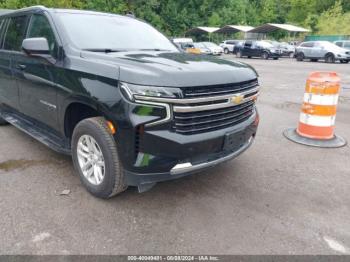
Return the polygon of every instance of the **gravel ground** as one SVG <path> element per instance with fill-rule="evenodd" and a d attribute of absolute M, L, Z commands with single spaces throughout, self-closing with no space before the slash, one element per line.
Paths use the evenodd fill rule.
<path fill-rule="evenodd" d="M 318 149 L 295 144 L 285 139 L 282 134 L 286 128 L 296 127 L 307 75 L 313 70 L 332 70 L 338 72 L 342 78 L 343 89 L 339 105 L 336 133 L 350 140 L 350 65 L 300 62 L 285 58 L 278 61 L 266 61 L 258 59 L 241 59 L 255 67 L 260 74 L 262 89 L 258 104 L 261 117 L 261 123 L 255 144 L 244 154 L 234 160 L 197 175 L 170 182 L 161 183 L 147 193 L 139 194 L 134 187 L 121 195 L 108 201 L 95 199 L 85 191 L 74 172 L 70 158 L 57 154 L 11 126 L 0 127 L 0 254 L 171 254 L 175 253 L 184 254 L 350 254 L 350 150 L 348 146 L 340 149 Z M 62 190 L 70 190 L 69 195 L 60 195 Z M 237 59 L 226 55 L 225 59 Z"/>

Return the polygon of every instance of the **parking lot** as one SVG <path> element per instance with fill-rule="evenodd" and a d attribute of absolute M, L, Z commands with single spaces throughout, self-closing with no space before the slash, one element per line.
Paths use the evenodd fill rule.
<path fill-rule="evenodd" d="M 159 184 L 149 192 L 141 194 L 134 188 L 108 201 L 96 199 L 87 193 L 74 173 L 70 158 L 57 154 L 11 126 L 0 127 L 0 143 L 1 147 L 0 162 L 0 254 L 171 254 L 175 251 L 182 254 L 350 254 L 350 146 L 338 149 L 319 149 L 294 144 L 283 137 L 282 133 L 286 128 L 296 127 L 306 79 L 311 71 L 337 71 L 342 79 L 342 89 L 337 118 L 337 134 L 350 140 L 350 65 L 302 62 L 287 58 L 277 60 L 241 59 L 256 68 L 261 77 L 261 95 L 258 101 L 261 123 L 255 144 L 244 154 L 234 160 L 197 175 Z M 231 54 L 224 58 L 237 60 Z M 63 190 L 68 190 L 66 195 L 60 195 Z"/>

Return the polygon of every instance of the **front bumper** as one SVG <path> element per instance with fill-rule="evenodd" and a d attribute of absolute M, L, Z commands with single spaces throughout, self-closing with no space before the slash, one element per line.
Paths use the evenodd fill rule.
<path fill-rule="evenodd" d="M 201 171 L 232 159 L 236 157 L 248 149 L 253 142 L 256 134 L 259 120 L 257 110 L 254 115 L 246 121 L 238 125 L 204 134 L 190 136 L 176 135 L 170 131 L 152 132 L 154 131 L 145 131 L 143 138 L 142 153 L 141 151 L 132 167 L 127 168 L 126 175 L 126 183 L 131 186 L 137 186 L 140 188 L 163 181 L 176 179 L 182 177 Z M 232 134 L 237 134 L 243 135 L 244 138 L 238 146 L 229 151 L 225 151 L 223 147 L 225 140 L 225 135 L 229 133 Z"/>

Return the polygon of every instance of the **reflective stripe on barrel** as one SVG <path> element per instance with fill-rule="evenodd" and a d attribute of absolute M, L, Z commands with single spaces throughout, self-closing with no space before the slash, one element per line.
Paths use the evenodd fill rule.
<path fill-rule="evenodd" d="M 330 139 L 334 137 L 334 133 L 336 114 L 340 88 L 340 80 L 337 74 L 333 72 L 317 72 L 310 74 L 306 84 L 306 88 L 304 96 L 304 102 L 302 106 L 297 132 L 302 136 L 315 139 Z"/>

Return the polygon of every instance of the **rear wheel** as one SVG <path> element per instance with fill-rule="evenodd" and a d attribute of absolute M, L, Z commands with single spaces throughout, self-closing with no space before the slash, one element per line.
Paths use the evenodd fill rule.
<path fill-rule="evenodd" d="M 304 54 L 302 53 L 298 53 L 296 56 L 297 61 L 303 61 L 305 58 Z"/>
<path fill-rule="evenodd" d="M 229 54 L 229 49 L 227 48 L 225 48 L 224 51 L 225 54 Z"/>
<path fill-rule="evenodd" d="M 96 117 L 83 120 L 78 124 L 74 130 L 72 140 L 72 154 L 74 166 L 78 173 L 81 181 L 87 190 L 93 195 L 97 197 L 106 199 L 114 196 L 126 190 L 127 187 L 124 180 L 124 171 L 122 165 L 119 160 L 118 152 L 116 143 L 106 124 L 106 120 L 102 117 Z"/>
<path fill-rule="evenodd" d="M 332 54 L 327 54 L 325 57 L 325 62 L 328 63 L 335 63 L 335 56 Z"/>
<path fill-rule="evenodd" d="M 266 60 L 269 59 L 269 54 L 267 52 L 263 52 L 261 56 L 262 58 Z"/>

